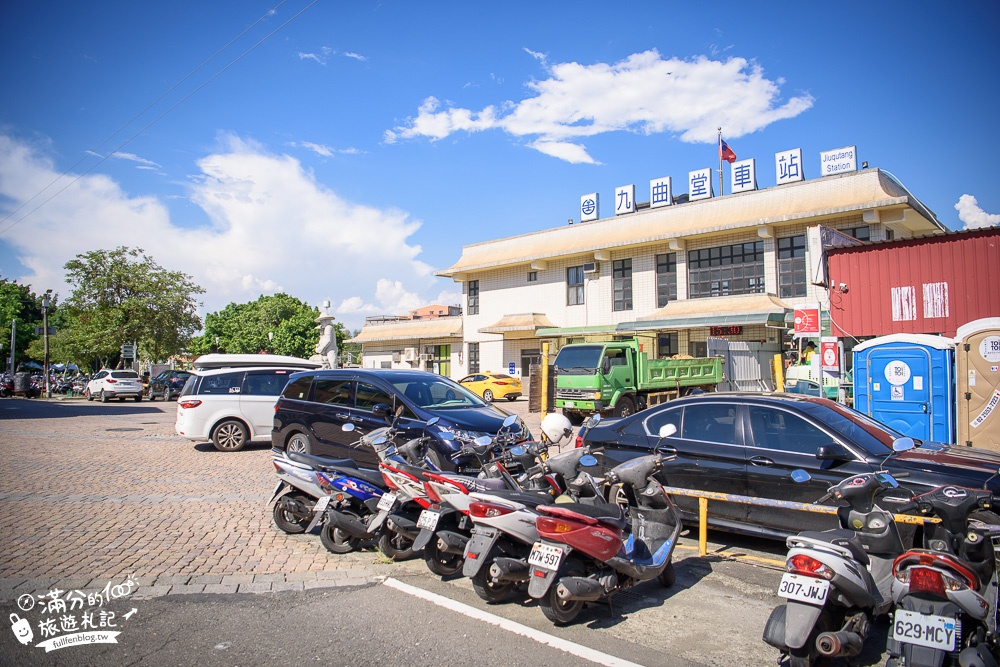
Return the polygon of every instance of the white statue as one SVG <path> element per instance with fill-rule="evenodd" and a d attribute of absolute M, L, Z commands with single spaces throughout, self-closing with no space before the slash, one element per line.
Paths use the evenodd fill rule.
<path fill-rule="evenodd" d="M 315 320 L 318 324 L 317 328 L 321 330 L 321 335 L 315 349 L 317 354 L 310 358 L 311 361 L 315 361 L 323 363 L 324 368 L 337 368 L 338 350 L 335 328 L 333 322 L 336 318 L 328 313 L 329 301 L 324 301 L 324 312 Z"/>

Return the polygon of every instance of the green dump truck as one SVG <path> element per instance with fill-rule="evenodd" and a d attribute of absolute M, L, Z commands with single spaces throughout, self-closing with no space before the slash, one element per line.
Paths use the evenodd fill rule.
<path fill-rule="evenodd" d="M 635 339 L 607 342 L 593 342 L 567 345 L 561 348 L 554 362 L 556 378 L 555 393 L 555 405 L 574 423 L 579 423 L 585 416 L 598 412 L 623 417 L 645 408 L 684 394 L 696 387 L 709 392 L 723 380 L 722 357 L 705 358 L 650 360 Z"/>

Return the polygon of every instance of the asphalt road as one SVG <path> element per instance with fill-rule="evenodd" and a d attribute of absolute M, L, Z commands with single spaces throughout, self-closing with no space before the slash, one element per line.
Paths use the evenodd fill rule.
<path fill-rule="evenodd" d="M 173 403 L 0 400 L 0 613 L 12 623 L 12 632 L 0 631 L 0 665 L 286 665 L 316 662 L 338 665 L 536 665 L 593 664 L 743 667 L 774 664 L 778 653 L 760 640 L 765 619 L 779 600 L 775 595 L 784 545 L 712 532 L 709 558 L 697 557 L 697 534 L 683 536 L 675 554 L 677 583 L 668 591 L 651 581 L 615 597 L 613 610 L 602 604 L 589 606 L 574 625 L 556 629 L 524 594 L 502 605 L 485 605 L 462 577 L 445 582 L 431 575 L 422 561 L 389 564 L 370 551 L 339 556 L 326 552 L 315 535 L 286 535 L 272 526 L 267 501 L 274 482 L 266 442 L 235 453 L 219 453 L 206 443 L 191 443 L 173 435 Z M 115 643 L 73 644 L 48 652 L 38 644 L 81 633 L 92 640 L 97 632 L 118 632 Z M 123 595 L 98 602 L 94 594 L 112 584 Z M 33 631 L 29 646 L 19 645 L 15 632 L 26 625 Z M 881 664 L 875 651 L 853 661 L 858 665 Z"/>

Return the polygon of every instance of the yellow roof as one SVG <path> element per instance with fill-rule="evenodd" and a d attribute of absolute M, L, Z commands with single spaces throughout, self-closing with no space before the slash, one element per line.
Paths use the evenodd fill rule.
<path fill-rule="evenodd" d="M 878 208 L 894 207 L 904 211 L 905 221 L 915 235 L 941 233 L 946 231 L 934 214 L 893 179 L 876 168 L 677 205 L 643 209 L 635 213 L 464 246 L 458 262 L 435 275 L 450 277 L 467 272 L 534 261 L 582 254 L 604 249 L 631 246 L 750 227 L 845 215 Z"/>
<path fill-rule="evenodd" d="M 345 342 L 356 343 L 365 343 L 385 341 L 448 338 L 461 338 L 463 331 L 463 319 L 459 317 L 442 317 L 424 320 L 406 320 L 385 324 L 366 324 L 358 335 Z"/>

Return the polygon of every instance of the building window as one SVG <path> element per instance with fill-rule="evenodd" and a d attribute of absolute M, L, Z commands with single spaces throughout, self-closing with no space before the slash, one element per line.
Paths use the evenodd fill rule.
<path fill-rule="evenodd" d="M 806 235 L 777 238 L 778 274 L 778 290 L 780 298 L 789 298 L 806 296 L 807 291 L 806 274 L 806 260 L 805 256 L 806 242 Z"/>
<path fill-rule="evenodd" d="M 475 315 L 479 314 L 479 282 L 477 280 L 468 282 L 468 315 Z"/>
<path fill-rule="evenodd" d="M 632 310 L 632 259 L 622 259 L 613 262 L 613 311 L 623 311 Z"/>
<path fill-rule="evenodd" d="M 659 334 L 657 338 L 657 354 L 660 359 L 666 359 L 678 354 L 678 333 L 667 333 L 665 334 Z"/>
<path fill-rule="evenodd" d="M 676 253 L 668 253 L 656 255 L 656 273 L 657 307 L 660 308 L 666 306 L 669 301 L 676 301 L 677 293 Z"/>
<path fill-rule="evenodd" d="M 867 242 L 871 240 L 871 233 L 869 225 L 865 225 L 865 226 L 841 230 L 846 234 L 851 236 L 856 239 Z"/>
<path fill-rule="evenodd" d="M 468 345 L 468 373 L 478 373 L 480 369 L 480 354 L 479 343 L 474 343 L 470 342 Z"/>
<path fill-rule="evenodd" d="M 536 282 L 537 280 L 537 271 L 530 271 L 529 273 L 528 271 L 527 281 L 530 282 Z"/>
<path fill-rule="evenodd" d="M 688 252 L 689 298 L 695 298 L 760 293 L 765 293 L 763 241 L 694 250 Z"/>
<path fill-rule="evenodd" d="M 567 305 L 581 305 L 585 303 L 584 275 L 583 266 L 576 266 L 567 268 Z"/>
<path fill-rule="evenodd" d="M 894 239 L 895 235 L 894 231 L 891 229 L 886 229 L 885 232 L 885 240 L 890 241 Z"/>

